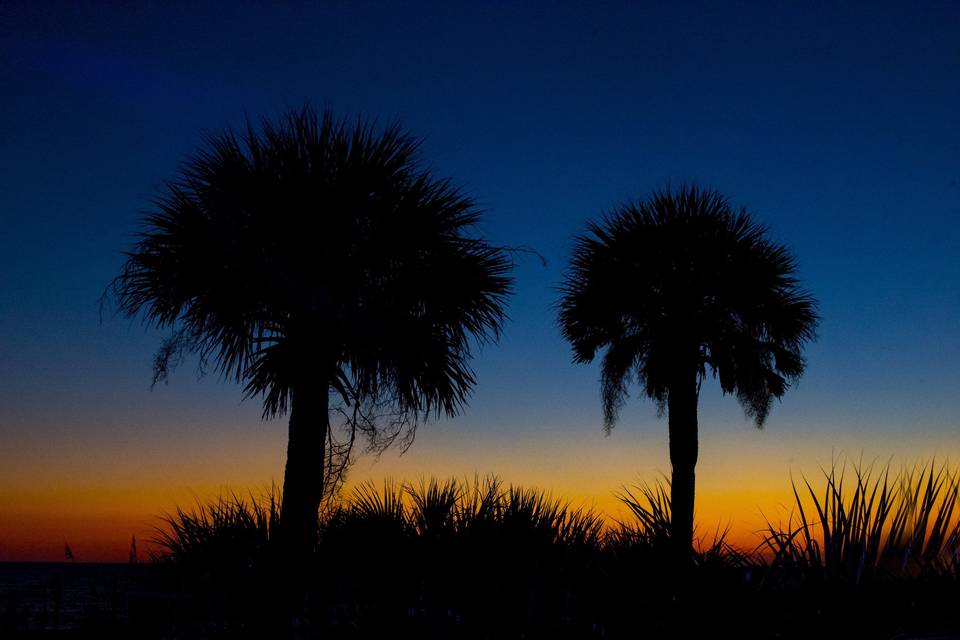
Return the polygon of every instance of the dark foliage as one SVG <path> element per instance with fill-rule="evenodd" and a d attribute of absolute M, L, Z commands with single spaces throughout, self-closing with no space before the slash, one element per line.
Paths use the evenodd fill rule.
<path fill-rule="evenodd" d="M 417 159 L 418 141 L 395 124 L 381 129 L 361 120 L 352 125 L 306 107 L 279 120 L 210 136 L 161 193 L 122 271 L 107 291 L 121 312 L 172 332 L 155 357 L 154 382 L 163 381 L 187 353 L 199 354 L 201 372 L 211 369 L 244 385 L 245 396 L 262 396 L 265 417 L 283 414 L 290 406 L 294 387 L 306 388 L 308 394 L 332 394 L 331 412 L 347 426 L 346 438 L 337 442 L 331 429 L 325 455 L 334 480 L 358 433 L 367 435 L 371 446 L 380 450 L 399 436 L 410 438 L 419 419 L 434 415 L 457 415 L 475 382 L 469 363 L 472 340 L 485 341 L 499 334 L 510 284 L 508 254 L 470 234 L 480 214 L 473 200 L 445 179 L 436 178 Z"/>
<path fill-rule="evenodd" d="M 562 334 L 572 346 L 575 362 L 589 363 L 603 351 L 600 381 L 605 431 L 610 432 L 633 384 L 657 404 L 659 414 L 668 414 L 674 560 L 678 565 L 690 563 L 693 559 L 693 517 L 695 505 L 695 473 L 699 452 L 698 399 L 701 385 L 708 372 L 718 379 L 723 392 L 735 394 L 747 415 L 762 428 L 774 398 L 780 398 L 804 370 L 803 346 L 814 337 L 818 318 L 813 297 L 798 285 L 795 259 L 784 246 L 767 239 L 767 230 L 717 192 L 685 185 L 677 190 L 665 189 L 645 200 L 622 206 L 576 239 L 569 269 L 561 289 L 559 320 Z"/>
<path fill-rule="evenodd" d="M 875 475 L 872 468 L 854 464 L 852 473 L 847 473 L 846 465 L 825 470 L 823 488 L 818 492 L 809 481 L 793 482 L 795 503 L 786 523 L 778 526 L 768 522 L 764 546 L 782 577 L 819 582 L 838 581 L 858 585 L 878 580 L 902 577 L 960 577 L 960 519 L 957 515 L 960 478 L 947 464 L 931 464 L 903 470 L 891 479 L 889 465 Z"/>
<path fill-rule="evenodd" d="M 420 422 L 432 416 L 457 415 L 476 381 L 469 365 L 474 345 L 498 338 L 511 285 L 509 255 L 472 234 L 480 215 L 474 201 L 445 179 L 435 178 L 417 159 L 418 141 L 395 124 L 380 130 L 362 119 L 351 125 L 307 107 L 271 122 L 210 136 L 161 193 L 139 239 L 105 295 L 126 315 L 171 332 L 154 359 L 154 382 L 163 381 L 187 354 L 198 354 L 201 374 L 211 366 L 220 375 L 243 385 L 245 397 L 262 397 L 264 418 L 289 413 L 289 433 L 279 536 L 285 540 L 291 574 L 310 557 L 320 504 L 340 487 L 358 436 L 366 438 L 369 448 L 380 452 L 399 438 L 408 447 Z M 290 601 L 300 601 L 300 578 L 290 581 Z"/>
<path fill-rule="evenodd" d="M 797 491 L 798 504 L 809 516 L 797 526 L 771 527 L 756 554 L 730 547 L 723 532 L 701 535 L 693 563 L 681 573 L 669 560 L 670 517 L 669 488 L 661 484 L 626 490 L 620 496 L 630 515 L 624 522 L 603 522 L 595 512 L 580 510 L 539 491 L 503 485 L 495 479 L 362 486 L 324 514 L 316 551 L 308 566 L 310 597 L 302 615 L 292 620 L 281 589 L 287 577 L 274 535 L 279 497 L 225 498 L 165 517 L 157 538 L 162 550 L 155 563 L 128 566 L 129 571 L 105 568 L 119 578 L 97 597 L 102 608 L 61 619 L 61 632 L 42 633 L 43 625 L 55 625 L 78 564 L 61 565 L 42 589 L 50 606 L 31 614 L 18 604 L 17 594 L 0 594 L 0 629 L 4 637 L 189 638 L 622 638 L 729 637 L 752 638 L 879 638 L 954 637 L 960 630 L 955 603 L 960 595 L 957 476 L 950 467 L 933 465 L 875 477 L 860 466 L 846 484 L 842 468 L 826 470 L 823 483 L 809 483 L 813 493 Z"/>
<path fill-rule="evenodd" d="M 669 387 L 677 374 L 692 370 L 702 379 L 708 371 L 718 378 L 724 393 L 735 393 L 748 416 L 762 427 L 774 398 L 780 398 L 803 371 L 802 346 L 813 337 L 818 318 L 813 297 L 798 286 L 795 260 L 785 247 L 767 239 L 767 230 L 716 192 L 688 186 L 655 192 L 649 199 L 621 206 L 600 223 L 590 223 L 586 234 L 576 239 L 571 266 L 563 285 L 559 306 L 561 331 L 572 346 L 575 362 L 590 362 L 603 349 L 601 384 L 605 427 L 611 429 L 633 381 L 665 411 Z"/>
<path fill-rule="evenodd" d="M 732 548 L 722 531 L 700 536 L 693 564 L 681 573 L 669 560 L 670 516 L 669 487 L 659 484 L 624 491 L 620 497 L 631 516 L 624 522 L 605 523 L 596 512 L 579 510 L 540 491 L 504 486 L 494 478 L 467 482 L 429 480 L 414 484 L 363 485 L 325 515 L 311 574 L 312 606 L 298 624 L 300 637 L 366 638 L 387 634 L 434 638 L 526 638 L 677 637 L 691 634 L 755 638 L 864 637 L 892 638 L 901 632 L 958 630 L 951 603 L 960 595 L 955 476 L 947 466 L 902 472 L 889 486 L 897 486 L 879 547 L 895 548 L 900 561 L 908 539 L 919 540 L 916 568 L 855 572 L 863 545 L 830 543 L 830 547 L 849 549 L 838 561 L 823 553 L 812 567 L 808 542 L 792 528 L 771 528 L 757 553 Z M 269 499 L 256 506 L 234 500 L 216 502 L 202 511 L 177 515 L 168 522 L 167 556 L 190 577 L 184 583 L 203 606 L 193 609 L 199 617 L 182 637 L 204 628 L 206 636 L 235 637 L 286 629 L 273 599 L 279 574 L 269 549 Z M 834 513 L 858 514 L 866 504 L 858 483 L 879 495 L 887 481 L 871 483 L 865 474 L 858 474 L 853 484 L 839 493 Z M 876 529 L 876 518 L 850 517 L 869 526 L 839 524 L 847 540 L 860 540 L 859 531 Z M 769 545 L 792 535 L 797 553 L 771 555 Z M 843 473 L 828 472 L 823 492 L 832 496 Z M 820 536 L 810 533 L 817 549 L 823 549 Z M 821 520 L 808 520 L 810 529 L 820 529 Z"/>

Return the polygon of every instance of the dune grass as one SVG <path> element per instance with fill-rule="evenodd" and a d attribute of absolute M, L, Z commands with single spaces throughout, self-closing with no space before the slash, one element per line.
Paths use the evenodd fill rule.
<path fill-rule="evenodd" d="M 664 480 L 652 484 L 643 484 L 621 490 L 616 496 L 627 508 L 632 519 L 616 522 L 614 526 L 608 528 L 603 539 L 604 545 L 609 549 L 637 548 L 650 555 L 649 563 L 669 561 L 669 546 L 671 538 L 671 508 L 669 483 Z M 718 528 L 711 534 L 703 534 L 695 527 L 693 549 L 693 563 L 695 568 L 745 568 L 755 562 L 752 552 L 735 547 L 728 542 L 729 527 L 722 529 Z"/>
<path fill-rule="evenodd" d="M 237 494 L 221 496 L 205 504 L 198 501 L 193 509 L 187 510 L 178 507 L 175 513 L 161 516 L 162 524 L 156 528 L 156 534 L 152 541 L 160 550 L 159 554 L 154 553 L 154 559 L 181 564 L 205 563 L 215 565 L 236 563 L 239 559 L 264 552 L 269 548 L 280 514 L 279 510 L 280 498 L 275 488 L 260 497 L 252 494 L 245 498 Z"/>
<path fill-rule="evenodd" d="M 441 481 L 435 478 L 420 481 L 416 484 L 386 481 L 379 490 L 373 483 L 365 483 L 355 488 L 352 494 L 324 524 L 326 529 L 343 520 L 358 521 L 371 526 L 388 526 L 416 537 L 429 538 L 455 534 L 469 534 L 481 531 L 496 531 L 507 536 L 537 535 L 546 543 L 569 545 L 598 543 L 602 532 L 602 518 L 597 512 L 572 507 L 569 503 L 538 490 L 514 486 L 505 486 L 497 477 L 489 476 L 472 482 L 453 480 Z"/>
<path fill-rule="evenodd" d="M 769 522 L 757 550 L 741 550 L 728 543 L 725 529 L 697 536 L 693 563 L 681 572 L 670 560 L 670 488 L 663 482 L 623 489 L 618 495 L 628 516 L 617 522 L 539 490 L 507 485 L 496 477 L 361 484 L 321 513 L 315 556 L 309 569 L 311 598 L 308 616 L 298 621 L 299 628 L 337 638 L 403 633 L 424 637 L 634 637 L 639 628 L 649 637 L 669 637 L 705 631 L 749 637 L 830 637 L 853 634 L 880 636 L 892 629 L 940 628 L 956 623 L 950 603 L 960 595 L 958 475 L 949 465 L 931 463 L 894 472 L 889 468 L 832 466 L 818 482 L 804 478 L 793 483 L 794 509 L 783 527 Z M 280 501 L 274 491 L 258 498 L 231 496 L 167 516 L 158 539 L 164 562 L 184 568 L 200 594 L 211 591 L 203 615 L 216 617 L 228 635 L 269 631 L 279 618 L 260 614 L 282 608 L 284 574 L 274 534 Z"/>
<path fill-rule="evenodd" d="M 823 470 L 823 484 L 818 490 L 808 479 L 792 482 L 795 504 L 786 525 L 775 526 L 768 520 L 763 545 L 770 555 L 772 568 L 820 578 L 837 579 L 856 584 L 878 578 L 958 575 L 960 548 L 960 522 L 957 505 L 960 477 L 947 463 L 931 462 L 892 474 L 889 465 L 875 472 L 873 467 L 855 464 L 849 472 L 845 464 Z"/>

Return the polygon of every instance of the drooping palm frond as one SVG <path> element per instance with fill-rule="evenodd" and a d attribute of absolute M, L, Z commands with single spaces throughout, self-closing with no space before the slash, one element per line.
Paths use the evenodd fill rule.
<path fill-rule="evenodd" d="M 749 417 L 762 427 L 774 398 L 779 398 L 803 372 L 802 346 L 814 338 L 818 318 L 813 297 L 798 285 L 795 260 L 786 248 L 766 238 L 766 229 L 720 194 L 693 186 L 657 191 L 649 199 L 622 206 L 576 239 L 570 268 L 561 287 L 559 317 L 562 334 L 571 343 L 575 362 L 590 362 L 603 350 L 601 388 L 606 429 L 612 428 L 632 382 L 663 409 L 671 381 L 693 370 L 703 376 L 709 371 L 718 378 L 723 392 L 735 394 Z"/>

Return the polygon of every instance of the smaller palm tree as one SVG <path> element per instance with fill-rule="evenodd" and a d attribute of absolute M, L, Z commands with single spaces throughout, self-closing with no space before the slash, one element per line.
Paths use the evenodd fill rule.
<path fill-rule="evenodd" d="M 818 318 L 813 297 L 798 285 L 795 259 L 785 247 L 766 239 L 766 229 L 716 191 L 687 186 L 655 192 L 648 200 L 622 206 L 600 224 L 590 223 L 587 234 L 577 237 L 571 265 L 562 288 L 559 317 L 562 332 L 573 348 L 574 362 L 590 363 L 602 349 L 601 381 L 605 430 L 614 426 L 631 384 L 635 384 L 668 415 L 671 466 L 671 534 L 678 552 L 688 557 L 692 547 L 696 463 L 698 459 L 698 400 L 701 383 L 709 371 L 718 379 L 723 392 L 734 394 L 758 428 L 763 426 L 774 398 L 780 398 L 804 370 L 803 345 L 814 338 Z"/>

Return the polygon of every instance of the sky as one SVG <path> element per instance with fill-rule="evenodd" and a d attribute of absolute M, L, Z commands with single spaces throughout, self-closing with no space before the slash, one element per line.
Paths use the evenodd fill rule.
<path fill-rule="evenodd" d="M 262 422 L 257 400 L 242 402 L 238 387 L 183 367 L 166 384 L 150 389 L 152 356 L 163 336 L 139 323 L 100 314 L 98 298 L 120 267 L 159 188 L 208 134 L 310 102 L 342 116 L 397 121 L 423 140 L 423 163 L 476 198 L 485 211 L 479 232 L 494 244 L 532 247 L 544 257 L 519 256 L 504 335 L 475 354 L 477 385 L 463 416 L 422 425 L 411 449 L 358 458 L 349 481 L 498 474 L 508 482 L 537 486 L 588 506 L 617 514 L 616 490 L 669 474 L 666 429 L 653 404 L 634 392 L 611 436 L 603 435 L 597 365 L 574 365 L 557 328 L 554 306 L 575 235 L 617 205 L 687 180 L 718 189 L 765 224 L 798 258 L 800 278 L 820 302 L 819 339 L 807 349 L 807 374 L 775 407 L 762 432 L 708 379 L 699 406 L 701 436 L 697 513 L 702 529 L 729 524 L 735 539 L 749 545 L 764 516 L 785 513 L 791 477 L 816 477 L 820 466 L 844 459 L 912 464 L 919 460 L 960 458 L 960 221 L 960 5 L 954 2 L 412 3 L 37 3 L 0 3 L 0 507 L 0 560 L 60 560 L 67 541 L 80 561 L 124 560 L 131 535 L 148 540 L 161 513 L 228 491 L 260 491 L 281 480 L 287 430 L 283 420 Z"/>

